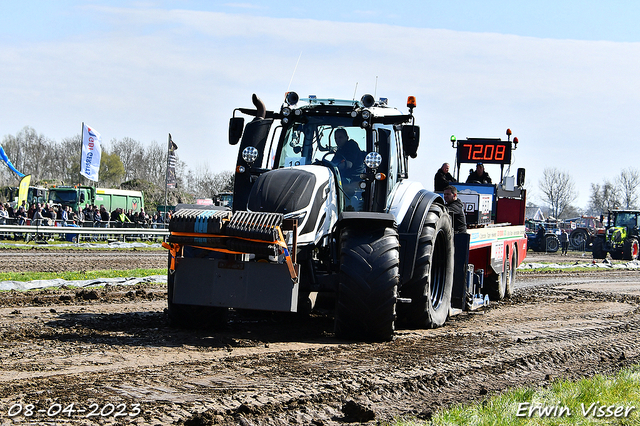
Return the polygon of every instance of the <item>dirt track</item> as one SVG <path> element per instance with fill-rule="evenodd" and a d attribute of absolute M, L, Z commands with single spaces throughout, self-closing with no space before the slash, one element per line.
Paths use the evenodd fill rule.
<path fill-rule="evenodd" d="M 526 384 L 544 385 L 559 377 L 575 378 L 613 370 L 637 361 L 640 353 L 640 271 L 608 271 L 576 274 L 519 274 L 520 284 L 546 283 L 541 286 L 517 289 L 513 298 L 482 311 L 453 317 L 445 327 L 435 330 L 400 330 L 394 342 L 373 344 L 338 341 L 332 335 L 332 319 L 324 315 L 302 320 L 294 315 L 233 315 L 229 327 L 220 331 L 187 331 L 169 327 L 164 313 L 166 293 L 162 286 L 86 290 L 64 290 L 0 294 L 0 418 L 3 424 L 42 424 L 46 422 L 81 424 L 314 424 L 375 423 L 401 414 L 429 418 L 434 411 L 451 403 L 478 399 L 511 386 Z M 130 267 L 163 267 L 167 261 L 163 252 L 156 256 L 128 256 L 123 259 Z M 56 256 L 31 259 L 29 265 L 65 264 L 74 257 Z M 123 262 L 121 256 L 96 256 L 97 270 Z M 8 263 L 7 253 L 0 253 L 2 266 Z M 35 405 L 25 418 L 29 403 Z"/>

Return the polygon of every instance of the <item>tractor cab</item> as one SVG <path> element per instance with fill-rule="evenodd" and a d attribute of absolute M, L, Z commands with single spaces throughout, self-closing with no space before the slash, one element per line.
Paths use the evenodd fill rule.
<path fill-rule="evenodd" d="M 295 216 L 304 205 L 318 203 L 333 191 L 337 195 L 335 212 L 383 212 L 387 206 L 388 197 L 398 182 L 407 177 L 407 156 L 416 157 L 419 138 L 419 128 L 413 124 L 412 111 L 416 102 L 411 96 L 408 105 L 411 114 L 404 114 L 388 106 L 384 98 L 377 101 L 369 94 L 358 100 L 320 99 L 314 96 L 300 99 L 296 93 L 289 91 L 279 112 L 267 111 L 255 97 L 256 110 L 236 109 L 230 124 L 230 144 L 241 143 L 237 161 L 233 205 L 233 210 L 262 209 L 266 207 L 255 203 L 251 191 L 264 195 L 267 190 L 265 184 L 269 181 L 269 188 L 291 188 L 290 184 L 296 182 L 293 188 L 299 189 L 299 196 L 290 199 L 300 203 L 289 202 L 288 207 L 271 204 L 267 208 Z M 244 127 L 243 117 L 235 117 L 236 111 L 256 117 Z M 315 201 L 300 202 L 310 193 L 314 193 Z M 322 188 L 315 187 L 318 182 Z"/>

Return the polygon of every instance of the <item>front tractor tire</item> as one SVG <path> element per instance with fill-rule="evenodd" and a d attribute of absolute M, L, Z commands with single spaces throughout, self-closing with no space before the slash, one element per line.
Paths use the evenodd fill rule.
<path fill-rule="evenodd" d="M 407 326 L 417 328 L 436 328 L 442 326 L 447 320 L 451 303 L 454 265 L 453 232 L 450 216 L 437 204 L 430 207 L 419 239 L 415 265 L 411 279 L 401 287 L 401 297 L 411 299 L 411 304 L 402 304 L 398 306 L 399 319 Z"/>
<path fill-rule="evenodd" d="M 369 341 L 390 341 L 394 334 L 395 312 L 399 279 L 399 241 L 397 232 L 394 228 L 382 227 L 367 229 L 346 226 L 340 233 L 340 272 L 335 314 L 335 332 L 337 337 Z"/>
<path fill-rule="evenodd" d="M 605 259 L 607 255 L 607 251 L 605 248 L 605 238 L 600 236 L 595 238 L 593 245 L 592 251 L 592 255 L 594 259 Z"/>

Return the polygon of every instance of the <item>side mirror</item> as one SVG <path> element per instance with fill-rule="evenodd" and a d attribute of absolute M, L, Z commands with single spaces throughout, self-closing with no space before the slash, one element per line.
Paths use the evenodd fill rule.
<path fill-rule="evenodd" d="M 412 158 L 416 158 L 419 145 L 420 132 L 419 126 L 411 125 L 404 125 L 401 132 L 402 136 L 402 141 L 404 153 Z"/>
<path fill-rule="evenodd" d="M 520 187 L 524 186 L 525 180 L 525 169 L 523 168 L 518 168 L 517 171 L 517 186 Z"/>
<path fill-rule="evenodd" d="M 80 194 L 80 202 L 83 203 L 84 203 L 86 199 L 85 194 L 86 193 L 82 192 Z"/>
<path fill-rule="evenodd" d="M 243 130 L 244 126 L 244 117 L 231 117 L 229 125 L 229 141 L 230 145 L 236 145 L 239 141 L 242 135 Z"/>

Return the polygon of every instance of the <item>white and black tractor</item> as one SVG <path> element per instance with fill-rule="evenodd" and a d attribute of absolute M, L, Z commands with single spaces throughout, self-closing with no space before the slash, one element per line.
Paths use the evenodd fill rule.
<path fill-rule="evenodd" d="M 236 108 L 230 122 L 229 141 L 233 146 L 239 143 L 232 208 L 228 210 L 200 210 L 191 206 L 180 207 L 171 219 L 169 243 L 168 310 L 171 320 L 182 327 L 209 327 L 223 322 L 229 309 L 241 309 L 308 313 L 317 308 L 330 307 L 334 312 L 336 337 L 383 342 L 392 339 L 397 322 L 416 328 L 434 328 L 443 325 L 452 309 L 462 309 L 476 289 L 467 288 L 466 257 L 468 253 L 468 234 L 460 234 L 462 250 L 455 250 L 461 261 L 460 282 L 464 288 L 454 288 L 454 236 L 450 217 L 439 195 L 408 179 L 408 158 L 417 156 L 420 132 L 412 114 L 416 99 L 409 97 L 407 115 L 387 105 L 386 99 L 375 100 L 370 94 L 359 100 L 320 99 L 312 96 L 302 100 L 293 92 L 288 92 L 279 111 L 268 111 L 257 97 L 253 96 L 254 109 Z M 344 158 L 335 140 L 336 133 L 347 132 L 357 160 Z M 253 117 L 246 125 L 241 114 Z"/>

